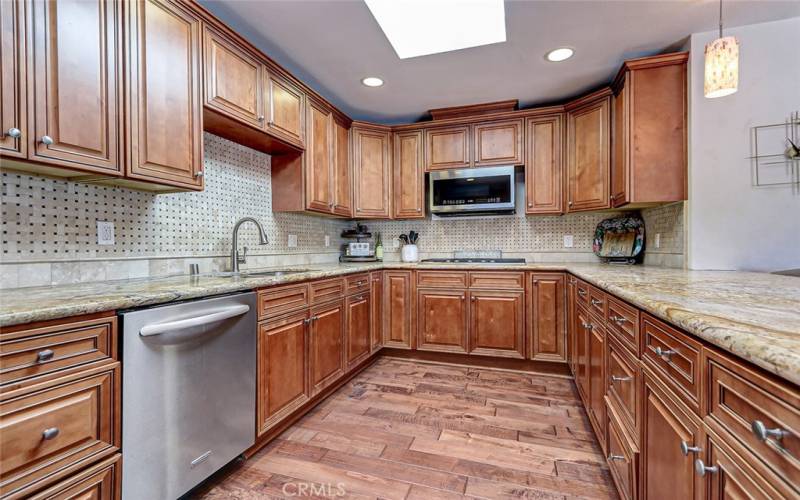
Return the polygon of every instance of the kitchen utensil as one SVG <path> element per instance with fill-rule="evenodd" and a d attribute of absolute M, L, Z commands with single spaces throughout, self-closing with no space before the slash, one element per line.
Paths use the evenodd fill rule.
<path fill-rule="evenodd" d="M 407 245 L 411 243 L 410 242 L 408 236 L 405 234 L 400 234 L 398 238 L 405 244 Z"/>

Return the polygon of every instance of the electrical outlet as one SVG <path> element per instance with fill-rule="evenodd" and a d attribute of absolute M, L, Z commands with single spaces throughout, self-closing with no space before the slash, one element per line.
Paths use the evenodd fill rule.
<path fill-rule="evenodd" d="M 114 223 L 107 221 L 97 221 L 97 245 L 114 245 L 115 243 Z"/>
<path fill-rule="evenodd" d="M 288 234 L 288 247 L 297 247 L 298 242 L 297 238 L 297 235 L 292 234 Z"/>
<path fill-rule="evenodd" d="M 325 247 L 329 247 L 330 245 L 330 236 L 326 234 L 324 238 L 324 245 Z"/>
<path fill-rule="evenodd" d="M 574 246 L 574 236 L 572 235 L 564 235 L 563 238 L 563 246 L 566 248 L 573 248 Z"/>
<path fill-rule="evenodd" d="M 394 238 L 393 241 L 393 249 L 399 249 L 400 247 L 400 241 L 398 238 Z"/>
<path fill-rule="evenodd" d="M 661 233 L 656 233 L 655 235 L 654 244 L 655 248 L 660 248 L 661 244 Z"/>

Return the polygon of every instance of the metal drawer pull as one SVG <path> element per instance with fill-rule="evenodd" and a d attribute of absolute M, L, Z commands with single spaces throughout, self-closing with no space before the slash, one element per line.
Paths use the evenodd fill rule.
<path fill-rule="evenodd" d="M 612 382 L 626 382 L 632 380 L 632 377 L 630 376 L 619 377 L 619 376 L 612 375 L 611 378 Z"/>
<path fill-rule="evenodd" d="M 592 330 L 593 329 L 593 325 L 590 323 L 583 323 L 583 327 L 588 330 Z"/>
<path fill-rule="evenodd" d="M 759 420 L 752 421 L 751 428 L 752 432 L 757 439 L 763 442 L 770 438 L 780 441 L 784 436 L 789 434 L 788 432 L 780 428 L 768 429 L 764 423 Z"/>
<path fill-rule="evenodd" d="M 311 321 L 318 321 L 320 319 L 319 316 L 315 316 L 317 315 L 310 317 Z"/>
<path fill-rule="evenodd" d="M 58 428 L 57 427 L 53 427 L 51 428 L 45 429 L 42 434 L 43 439 L 46 440 L 51 440 L 58 436 L 60 432 Z"/>
<path fill-rule="evenodd" d="M 719 471 L 719 466 L 706 466 L 700 458 L 695 461 L 695 471 L 699 476 L 704 477 L 708 473 L 715 473 Z"/>
<path fill-rule="evenodd" d="M 662 357 L 669 359 L 672 355 L 677 353 L 677 351 L 675 350 L 662 350 L 660 346 L 654 349 L 655 353 L 657 356 Z"/>
<path fill-rule="evenodd" d="M 594 306 L 602 305 L 603 301 L 596 299 L 592 298 L 591 300 L 591 304 Z"/>
<path fill-rule="evenodd" d="M 46 350 L 39 351 L 37 354 L 37 362 L 44 362 L 49 360 L 53 358 L 54 356 L 54 351 L 49 349 L 44 349 Z"/>
<path fill-rule="evenodd" d="M 305 325 L 309 325 L 313 320 L 312 318 L 306 318 L 308 319 L 304 319 L 303 322 Z"/>
<path fill-rule="evenodd" d="M 584 290 L 578 289 L 580 290 L 577 290 L 578 295 L 582 296 L 586 296 L 587 292 Z"/>
<path fill-rule="evenodd" d="M 625 457 L 621 455 L 608 454 L 610 455 L 607 457 L 609 461 L 618 461 L 616 460 L 622 461 L 626 461 Z"/>
<path fill-rule="evenodd" d="M 681 441 L 680 446 L 681 452 L 684 456 L 688 456 L 690 452 L 694 453 L 698 453 L 702 451 L 703 450 L 699 447 L 695 446 L 689 446 L 689 444 L 685 441 Z"/>
<path fill-rule="evenodd" d="M 610 318 L 613 322 L 620 326 L 624 325 L 627 320 L 625 317 L 615 315 L 611 315 Z"/>

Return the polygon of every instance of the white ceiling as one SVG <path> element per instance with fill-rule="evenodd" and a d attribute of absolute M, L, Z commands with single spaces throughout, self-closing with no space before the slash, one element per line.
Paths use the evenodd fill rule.
<path fill-rule="evenodd" d="M 715 0 L 642 0 L 636 1 L 506 0 L 507 42 L 498 44 L 403 60 L 399 59 L 362 0 L 199 0 L 205 7 L 353 118 L 388 123 L 414 122 L 434 108 L 519 98 L 521 106 L 558 102 L 611 81 L 624 59 L 681 48 L 689 34 L 717 29 L 719 3 Z M 724 25 L 735 26 L 800 16 L 800 0 L 724 0 Z M 543 54 L 558 46 L 573 46 L 576 55 L 564 63 L 547 63 Z M 368 88 L 359 83 L 364 76 L 378 76 L 386 82 L 382 88 Z"/>

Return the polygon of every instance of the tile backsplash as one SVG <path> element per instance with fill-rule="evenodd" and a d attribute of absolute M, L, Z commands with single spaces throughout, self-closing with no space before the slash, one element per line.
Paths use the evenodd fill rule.
<path fill-rule="evenodd" d="M 259 247 L 254 227 L 242 226 L 239 245 L 248 246 L 248 266 L 297 265 L 336 261 L 341 243 L 340 232 L 352 222 L 301 214 L 272 213 L 271 205 L 270 156 L 213 135 L 205 133 L 205 191 L 158 195 L 124 188 L 77 183 L 66 180 L 8 171 L 2 171 L 2 239 L 0 250 L 0 288 L 56 284 L 186 273 L 190 263 L 198 263 L 203 271 L 227 269 L 232 229 L 237 219 L 250 215 L 262 222 L 271 243 Z M 597 261 L 590 249 L 595 225 L 609 213 L 594 214 L 528 217 L 521 213 L 514 216 L 455 219 L 427 219 L 415 221 L 366 221 L 371 230 L 383 234 L 387 260 L 396 260 L 400 255 L 392 246 L 393 237 L 413 229 L 420 233 L 420 251 L 423 256 L 450 256 L 454 250 L 501 250 L 507 255 L 524 256 L 531 261 Z M 655 250 L 648 241 L 648 259 L 652 253 L 654 263 L 679 267 L 683 266 L 683 203 L 643 210 L 649 236 L 659 231 L 662 246 Z M 115 245 L 97 245 L 97 221 L 114 222 Z M 564 248 L 563 235 L 573 235 L 574 247 Z M 297 235 L 297 246 L 288 247 L 288 235 Z M 325 236 L 330 236 L 330 246 L 325 247 Z"/>

